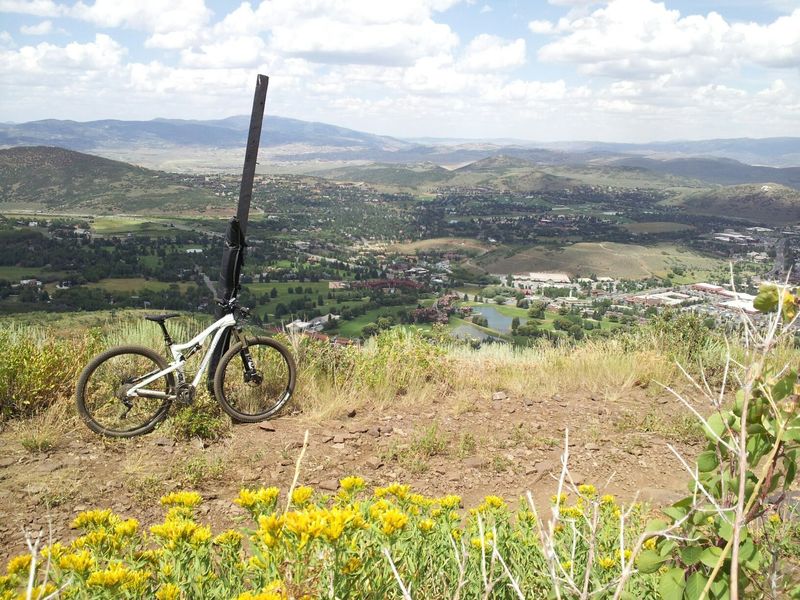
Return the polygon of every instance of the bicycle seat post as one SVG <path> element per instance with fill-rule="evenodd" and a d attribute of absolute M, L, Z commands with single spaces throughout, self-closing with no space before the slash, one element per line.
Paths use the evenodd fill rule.
<path fill-rule="evenodd" d="M 164 335 L 164 339 L 167 346 L 168 347 L 170 347 L 173 343 L 173 341 L 166 328 L 165 322 L 163 320 L 159 321 L 157 321 Z"/>

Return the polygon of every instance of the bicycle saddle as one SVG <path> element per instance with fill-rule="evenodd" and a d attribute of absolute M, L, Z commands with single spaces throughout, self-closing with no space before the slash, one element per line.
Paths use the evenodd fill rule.
<path fill-rule="evenodd" d="M 172 318 L 182 316 L 178 313 L 167 313 L 169 314 L 153 315 L 146 315 L 143 317 L 147 320 L 159 323 L 163 323 L 166 320 Z"/>

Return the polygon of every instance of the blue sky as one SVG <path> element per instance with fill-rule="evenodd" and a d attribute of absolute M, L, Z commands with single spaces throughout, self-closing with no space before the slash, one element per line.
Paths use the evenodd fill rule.
<path fill-rule="evenodd" d="M 800 0 L 608 0 L 597 2 L 590 0 L 269 0 L 244 3 L 215 0 L 0 0 L 0 120 L 17 122 L 47 118 L 74 119 L 218 118 L 249 112 L 255 73 L 271 75 L 267 113 L 326 122 L 372 132 L 408 137 L 515 138 L 544 141 L 586 139 L 620 141 L 800 135 Z"/>

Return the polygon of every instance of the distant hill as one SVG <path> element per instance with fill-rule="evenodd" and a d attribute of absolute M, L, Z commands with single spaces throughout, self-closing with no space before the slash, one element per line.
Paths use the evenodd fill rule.
<path fill-rule="evenodd" d="M 800 167 L 779 168 L 748 165 L 734 160 L 722 158 L 689 158 L 658 160 L 642 157 L 627 157 L 612 160 L 608 163 L 617 166 L 625 166 L 641 168 L 651 172 L 675 175 L 723 185 L 731 185 L 753 183 L 776 183 L 800 190 Z"/>
<path fill-rule="evenodd" d="M 774 184 L 753 185 L 747 184 L 699 191 L 682 197 L 677 203 L 690 213 L 738 218 L 780 226 L 800 222 L 800 191 L 782 185 Z"/>
<path fill-rule="evenodd" d="M 0 149 L 0 205 L 38 209 L 85 211 L 95 214 L 146 212 L 179 212 L 190 208 L 194 210 L 221 205 L 222 200 L 210 192 L 180 184 L 180 176 L 159 172 L 66 149 L 40 146 Z"/>

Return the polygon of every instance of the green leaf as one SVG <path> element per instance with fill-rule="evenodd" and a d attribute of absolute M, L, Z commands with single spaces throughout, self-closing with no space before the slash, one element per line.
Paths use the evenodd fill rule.
<path fill-rule="evenodd" d="M 716 451 L 712 450 L 708 450 L 701 453 L 700 454 L 697 459 L 697 467 L 700 472 L 709 472 L 715 470 L 719 463 Z"/>
<path fill-rule="evenodd" d="M 705 565 L 711 568 L 715 567 L 722 552 L 721 548 L 714 546 L 707 548 L 703 550 L 700 556 L 700 561 Z"/>
<path fill-rule="evenodd" d="M 784 434 L 783 439 L 786 441 L 800 441 L 800 416 L 796 416 L 790 420 L 787 424 Z"/>
<path fill-rule="evenodd" d="M 706 437 L 713 442 L 722 437 L 722 433 L 726 431 L 726 420 L 724 420 L 721 413 L 714 413 L 708 418 L 707 422 L 708 426 L 705 431 Z"/>
<path fill-rule="evenodd" d="M 680 553 L 681 555 L 681 559 L 687 566 L 691 566 L 697 563 L 700 559 L 703 549 L 701 546 L 695 545 L 687 546 L 681 549 Z"/>
<path fill-rule="evenodd" d="M 684 592 L 684 598 L 687 600 L 697 600 L 705 587 L 707 579 L 703 573 L 699 571 L 695 571 L 687 580 Z"/>
<path fill-rule="evenodd" d="M 711 595 L 714 600 L 728 600 L 730 597 L 730 591 L 728 581 L 723 577 L 718 576 L 712 584 L 710 588 Z"/>
<path fill-rule="evenodd" d="M 779 292 L 777 286 L 773 284 L 766 285 L 762 285 L 759 289 L 759 292 L 753 302 L 753 306 L 761 312 L 766 313 L 771 312 L 777 309 L 779 300 Z"/>
<path fill-rule="evenodd" d="M 661 519 L 653 519 L 648 522 L 645 529 L 645 532 L 654 532 L 661 531 L 667 528 L 668 526 L 667 522 Z"/>
<path fill-rule="evenodd" d="M 663 509 L 661 512 L 668 516 L 675 521 L 682 519 L 688 513 L 688 509 L 683 507 L 679 507 L 674 505 Z"/>
<path fill-rule="evenodd" d="M 797 372 L 793 370 L 778 381 L 772 388 L 772 392 L 773 400 L 777 402 L 787 397 L 793 393 L 794 387 L 797 382 Z"/>
<path fill-rule="evenodd" d="M 636 564 L 639 571 L 646 574 L 650 574 L 656 572 L 664 561 L 668 559 L 661 557 L 658 553 L 653 550 L 643 550 L 636 559 Z"/>
<path fill-rule="evenodd" d="M 671 568 L 661 575 L 658 585 L 658 591 L 662 600 L 682 600 L 685 584 L 684 577 L 685 573 L 685 569 L 675 568 Z"/>

